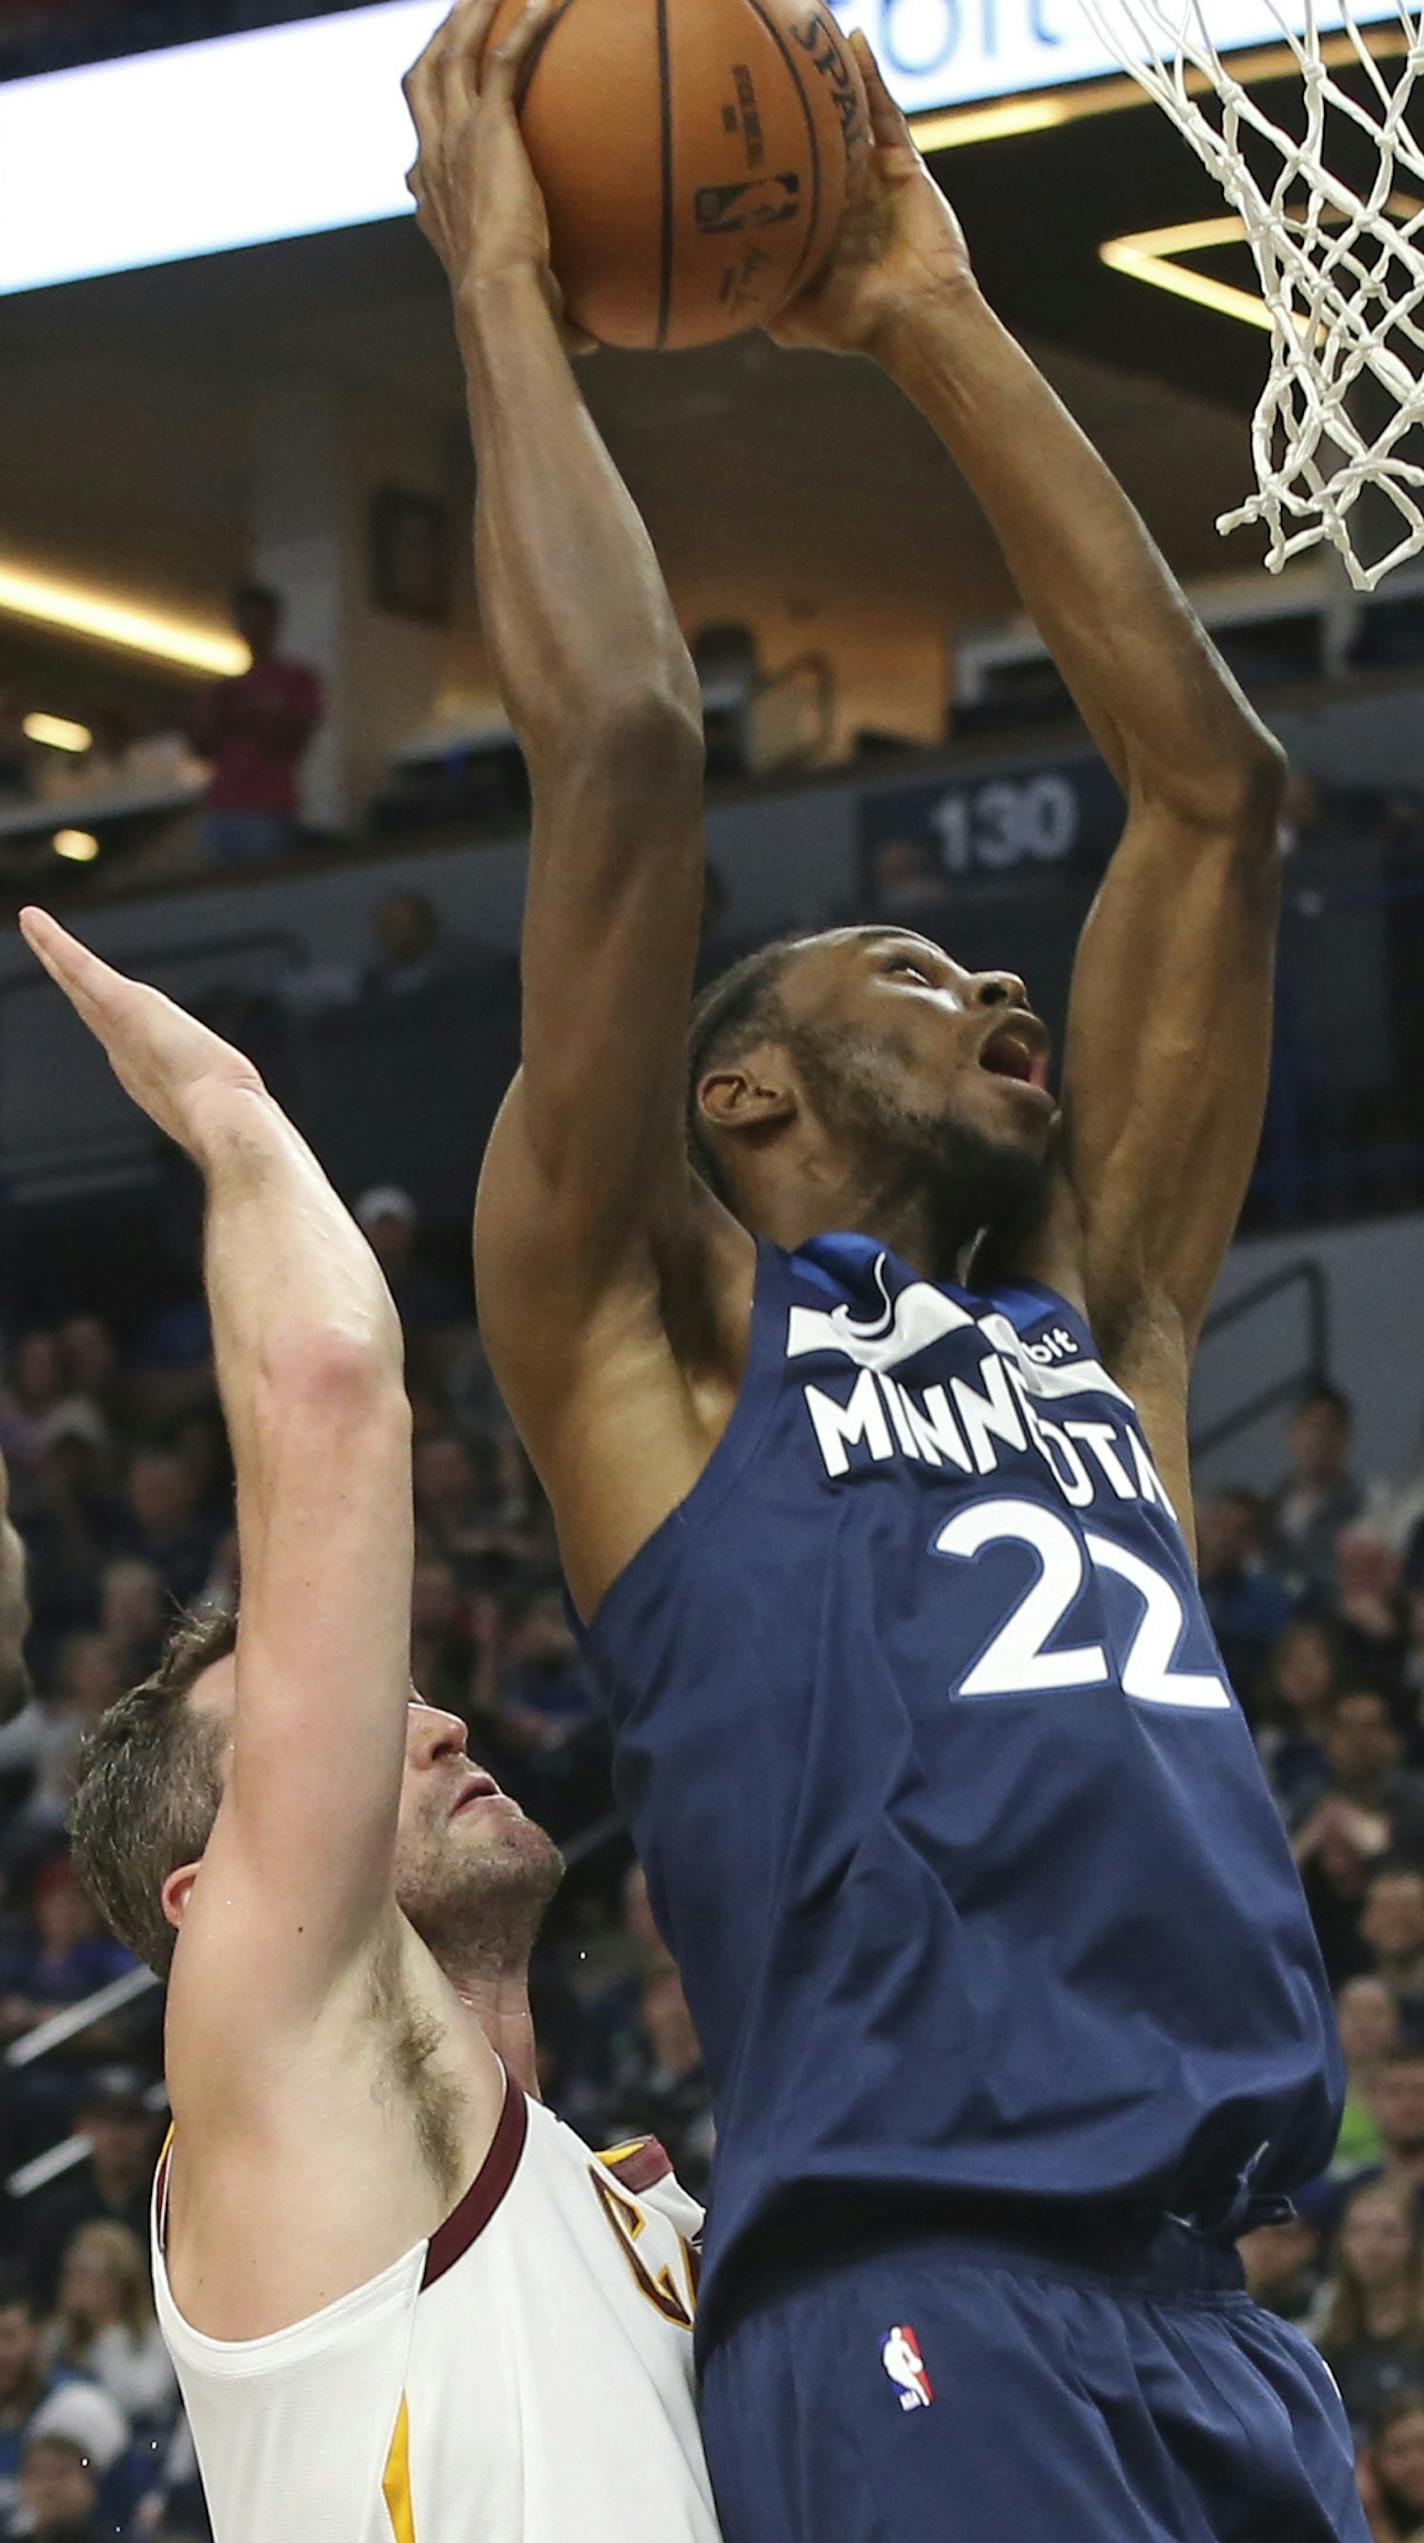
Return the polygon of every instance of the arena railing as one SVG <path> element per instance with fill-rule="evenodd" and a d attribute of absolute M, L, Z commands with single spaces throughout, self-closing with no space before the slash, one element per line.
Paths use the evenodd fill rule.
<path fill-rule="evenodd" d="M 1305 1306 L 1305 1342 L 1302 1354 L 1284 1373 L 1247 1397 L 1234 1400 L 1231 1411 L 1206 1425 L 1192 1428 L 1190 1446 L 1193 1459 L 1201 1459 L 1285 1403 L 1295 1404 L 1309 1387 L 1325 1382 L 1330 1368 L 1330 1318 L 1328 1282 L 1320 1265 L 1306 1256 L 1259 1279 L 1214 1310 L 1203 1326 L 1199 1350 L 1208 1352 L 1212 1341 L 1243 1321 L 1264 1311 L 1271 1313 L 1273 1332 L 1279 1328 L 1276 1312 L 1284 1295 L 1299 1289 Z"/>

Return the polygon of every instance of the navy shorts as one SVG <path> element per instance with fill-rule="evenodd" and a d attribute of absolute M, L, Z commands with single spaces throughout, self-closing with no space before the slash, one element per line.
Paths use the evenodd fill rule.
<path fill-rule="evenodd" d="M 1303 2336 L 1246 2296 L 1235 2251 L 1168 2222 L 1128 2233 L 1069 2237 L 1069 2248 L 963 2231 L 875 2238 L 808 2259 L 804 2246 L 731 2296 L 703 2359 L 703 2427 L 726 2543 L 1370 2543 L 1355 2486 L 1351 2435 L 1330 2374 Z"/>

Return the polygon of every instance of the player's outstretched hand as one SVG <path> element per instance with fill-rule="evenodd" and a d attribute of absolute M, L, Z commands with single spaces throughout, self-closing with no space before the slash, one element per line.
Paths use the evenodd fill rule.
<path fill-rule="evenodd" d="M 865 85 L 873 142 L 855 174 L 830 259 L 813 284 L 790 303 L 767 331 L 781 344 L 877 354 L 898 322 L 913 317 L 918 304 L 942 305 L 945 294 L 974 285 L 969 255 L 958 219 L 929 172 L 864 36 L 858 31 L 850 38 Z"/>
<path fill-rule="evenodd" d="M 27 943 L 101 1044 L 123 1088 L 165 1133 L 200 1160 L 216 1102 L 235 1093 L 264 1094 L 262 1080 L 253 1064 L 155 988 L 128 979 L 82 945 L 48 914 L 31 906 L 20 913 L 20 927 Z"/>
<path fill-rule="evenodd" d="M 506 40 L 487 56 L 487 40 L 500 0 L 459 0 L 402 84 L 418 139 L 418 157 L 406 180 L 416 203 L 418 224 L 438 253 L 455 294 L 507 273 L 533 274 L 571 350 L 585 349 L 590 341 L 564 325 L 560 292 L 550 264 L 550 240 L 545 206 L 522 139 L 515 108 L 520 72 L 554 12 L 555 0 L 529 0 Z"/>

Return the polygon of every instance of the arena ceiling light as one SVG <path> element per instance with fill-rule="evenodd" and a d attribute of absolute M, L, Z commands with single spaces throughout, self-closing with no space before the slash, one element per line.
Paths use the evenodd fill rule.
<path fill-rule="evenodd" d="M 67 585 L 0 560 L 0 612 L 112 645 L 188 669 L 218 676 L 239 674 L 249 668 L 249 650 L 237 637 L 170 617 L 96 590 Z"/>
<path fill-rule="evenodd" d="M 1099 245 L 1100 261 L 1127 276 L 1269 333 L 1273 325 L 1271 313 L 1259 296 L 1178 261 L 1200 250 L 1245 245 L 1246 235 L 1242 221 L 1234 213 L 1117 237 Z M 1388 209 L 1400 220 L 1415 218 L 1424 207 L 1411 197 L 1397 191 L 1388 198 Z"/>
<path fill-rule="evenodd" d="M 1274 323 L 1261 297 L 1175 261 L 1200 249 L 1245 243 L 1245 230 L 1237 215 L 1226 215 L 1118 237 L 1102 243 L 1098 252 L 1103 263 L 1127 276 L 1268 332 Z"/>
<path fill-rule="evenodd" d="M 91 833 L 70 829 L 62 829 L 53 836 L 51 843 L 53 853 L 66 861 L 78 863 L 89 863 L 97 859 L 101 851 L 99 839 Z"/>
<path fill-rule="evenodd" d="M 413 144 L 399 82 L 444 13 L 444 0 L 380 0 L 377 5 L 0 85 L 0 295 L 392 218 L 410 210 L 404 179 Z M 1096 80 L 1135 96 L 1072 0 L 835 0 L 843 25 L 863 29 L 877 49 L 897 99 L 911 115 L 1019 98 L 967 138 L 1034 129 L 1063 118 L 1044 109 L 1041 94 Z M 1214 38 L 1224 50 L 1279 41 L 1283 19 L 1301 27 L 1308 0 L 1204 0 Z M 1355 0 L 1359 17 L 1395 15 L 1391 0 Z M 1316 0 L 1319 23 L 1339 23 L 1338 0 Z"/>
<path fill-rule="evenodd" d="M 35 743 L 63 752 L 74 754 L 84 753 L 92 747 L 92 732 L 82 724 L 40 712 L 28 714 L 23 720 L 22 730 L 26 738 Z"/>

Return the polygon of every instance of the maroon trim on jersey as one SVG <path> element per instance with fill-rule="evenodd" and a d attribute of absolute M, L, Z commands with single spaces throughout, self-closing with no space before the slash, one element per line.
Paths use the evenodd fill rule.
<path fill-rule="evenodd" d="M 673 2169 L 671 2160 L 658 2140 L 650 2137 L 614 2154 L 601 2154 L 599 2160 L 618 2182 L 634 2195 L 645 2193 L 670 2176 Z"/>
<path fill-rule="evenodd" d="M 456 2207 L 429 2239 L 421 2286 L 427 2289 L 459 2260 L 488 2225 L 511 2186 L 523 2152 L 528 2132 L 528 2108 L 525 2094 L 508 2078 L 504 2104 L 489 2151 L 476 2177 Z"/>

